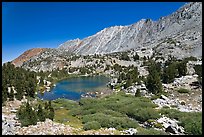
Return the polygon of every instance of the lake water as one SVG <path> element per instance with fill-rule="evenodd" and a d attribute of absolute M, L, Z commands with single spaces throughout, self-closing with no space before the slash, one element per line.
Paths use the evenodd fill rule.
<path fill-rule="evenodd" d="M 89 77 L 81 76 L 83 77 L 78 77 L 66 79 L 58 82 L 55 87 L 54 87 L 50 90 L 52 91 L 46 92 L 42 95 L 41 93 L 38 93 L 38 97 L 44 100 L 54 100 L 58 98 L 64 98 L 72 100 L 76 100 L 75 101 L 80 99 L 82 94 L 87 93 L 85 92 L 95 91 L 95 89 L 105 86 L 108 82 L 109 80 L 110 79 L 104 76 L 87 76 Z"/>

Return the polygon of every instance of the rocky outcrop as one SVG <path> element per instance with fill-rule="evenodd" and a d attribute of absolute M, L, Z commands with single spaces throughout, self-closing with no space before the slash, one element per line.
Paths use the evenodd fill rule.
<path fill-rule="evenodd" d="M 16 134 L 19 135 L 71 135 L 72 133 L 73 128 L 68 125 L 60 124 L 61 123 L 56 123 L 49 119 L 45 119 L 47 120 L 44 122 L 37 122 L 37 125 L 31 125 L 27 127 L 21 127 L 23 128 L 18 127 L 16 130 Z"/>
<path fill-rule="evenodd" d="M 7 116 L 3 114 L 2 115 L 2 135 L 15 135 L 16 134 L 15 131 L 15 127 L 20 125 L 20 123 L 19 123 L 13 119 L 15 116 L 16 115 L 11 115 Z"/>
<path fill-rule="evenodd" d="M 144 96 L 148 94 L 147 89 L 145 84 L 133 84 L 135 85 L 131 86 L 124 90 L 126 93 L 130 93 L 131 95 L 135 95 L 135 94 L 137 91 L 139 89 L 142 96 Z"/>
<path fill-rule="evenodd" d="M 138 129 L 133 128 L 129 128 L 129 129 L 122 131 L 127 135 L 136 135 L 138 131 L 136 130 Z"/>
<path fill-rule="evenodd" d="M 164 116 L 160 118 L 157 120 L 157 124 L 158 123 L 162 124 L 163 128 L 164 128 L 165 132 L 168 132 L 172 134 L 183 135 L 184 135 L 184 128 L 182 126 L 178 126 L 178 121 L 174 119 L 171 119 L 167 117 Z"/>
<path fill-rule="evenodd" d="M 6 105 L 2 107 L 2 135 L 15 135 L 16 133 L 16 127 L 20 127 L 20 123 L 17 120 L 16 114 L 15 114 L 17 110 L 20 106 L 21 105 L 21 101 L 15 100 L 14 101 L 10 101 L 6 103 Z"/>
<path fill-rule="evenodd" d="M 194 107 L 193 108 L 191 104 L 184 103 L 186 102 L 182 100 L 178 100 L 180 99 L 173 97 L 175 98 L 169 97 L 169 98 L 163 95 L 161 95 L 161 97 L 151 101 L 153 102 L 153 103 L 158 105 L 158 109 L 162 108 L 163 107 L 168 107 L 174 109 L 176 109 L 182 112 L 202 112 L 202 107 L 200 106 Z"/>

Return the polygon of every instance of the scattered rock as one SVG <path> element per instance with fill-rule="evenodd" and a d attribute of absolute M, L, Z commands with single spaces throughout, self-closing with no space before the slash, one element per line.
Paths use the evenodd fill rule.
<path fill-rule="evenodd" d="M 137 131 L 137 129 L 131 128 L 127 129 L 129 130 L 124 130 L 125 133 L 129 135 L 136 135 Z"/>
<path fill-rule="evenodd" d="M 170 100 L 169 99 L 169 98 L 163 95 L 162 96 L 161 94 L 160 99 L 162 99 L 166 101 Z"/>
<path fill-rule="evenodd" d="M 159 118 L 157 121 L 157 122 L 162 124 L 165 130 L 165 132 L 169 132 L 173 134 L 179 134 L 177 135 L 181 134 L 184 134 L 184 128 L 182 126 L 178 126 L 177 122 L 178 124 L 178 121 L 177 120 L 168 118 L 169 117 L 162 116 L 164 117 Z"/>

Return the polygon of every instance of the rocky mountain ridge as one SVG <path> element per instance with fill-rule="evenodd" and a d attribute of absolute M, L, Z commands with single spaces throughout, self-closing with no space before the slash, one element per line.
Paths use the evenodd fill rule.
<path fill-rule="evenodd" d="M 197 56 L 201 56 L 201 53 L 193 53 L 197 48 L 201 49 L 201 43 L 202 39 L 201 38 L 202 34 L 201 32 L 202 24 L 201 26 L 202 12 L 201 14 L 202 4 L 200 3 L 187 3 L 177 11 L 166 17 L 162 17 L 157 21 L 153 21 L 150 19 L 142 19 L 138 22 L 131 25 L 125 26 L 116 26 L 104 29 L 92 36 L 90 36 L 81 40 L 77 39 L 65 42 L 57 48 L 63 50 L 71 51 L 75 53 L 84 55 L 97 54 L 105 54 L 115 52 L 117 52 L 144 47 L 153 47 L 157 45 L 164 40 L 170 38 L 174 39 L 180 42 L 184 47 L 188 45 L 194 45 L 192 50 L 187 52 L 194 54 Z"/>
<path fill-rule="evenodd" d="M 138 22 L 127 26 L 115 26 L 108 28 L 106 28 L 96 34 L 83 39 L 76 39 L 68 41 L 62 44 L 57 48 L 47 49 L 34 56 L 30 57 L 19 65 L 27 69 L 28 68 L 37 71 L 43 70 L 44 71 L 49 71 L 53 70 L 57 68 L 62 68 L 71 64 L 71 60 L 77 56 L 83 56 L 99 54 L 105 56 L 108 54 L 127 51 L 130 56 L 137 54 L 141 57 L 147 56 L 157 58 L 166 58 L 170 55 L 180 59 L 183 58 L 193 56 L 198 58 L 202 58 L 202 20 L 202 3 L 198 2 L 191 2 L 186 4 L 175 12 L 170 15 L 165 17 L 161 17 L 158 21 L 153 21 L 150 19 L 142 19 Z"/>
<path fill-rule="evenodd" d="M 30 49 L 26 51 L 17 58 L 12 61 L 12 63 L 16 66 L 22 66 L 20 65 L 24 64 L 22 63 L 27 61 L 34 56 L 36 56 L 42 52 L 46 50 L 46 48 L 32 48 L 34 49 Z"/>

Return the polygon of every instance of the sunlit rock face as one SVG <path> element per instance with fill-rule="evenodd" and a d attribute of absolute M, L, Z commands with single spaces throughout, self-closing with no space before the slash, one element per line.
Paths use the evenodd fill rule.
<path fill-rule="evenodd" d="M 165 60 L 167 60 L 169 55 L 173 56 L 178 59 L 193 56 L 198 58 L 202 58 L 202 11 L 202 2 L 191 2 L 186 4 L 175 12 L 170 15 L 165 17 L 161 17 L 158 21 L 153 21 L 150 19 L 142 19 L 138 22 L 127 26 L 115 26 L 104 29 L 94 35 L 88 37 L 81 40 L 79 39 L 70 40 L 66 42 L 61 44 L 58 48 L 50 48 L 42 51 L 37 54 L 30 56 L 24 60 L 22 60 L 18 66 L 35 71 L 51 71 L 58 68 L 62 69 L 63 68 L 71 65 L 72 55 L 90 55 L 99 54 L 104 55 L 117 52 L 128 51 L 132 50 L 129 54 L 136 52 L 142 57 L 146 56 L 151 57 L 151 56 L 163 58 Z"/>
<path fill-rule="evenodd" d="M 75 53 L 84 55 L 93 54 L 105 54 L 115 52 L 123 51 L 131 49 L 137 49 L 141 47 L 145 47 L 146 46 L 151 48 L 156 46 L 160 43 L 169 38 L 173 39 L 172 45 L 173 44 L 180 49 L 178 51 L 187 56 L 191 54 L 198 57 L 202 56 L 201 47 L 202 49 L 202 31 L 201 33 L 202 27 L 201 23 L 202 17 L 202 3 L 197 2 L 197 3 L 192 2 L 186 4 L 175 12 L 170 15 L 165 17 L 161 17 L 158 21 L 153 21 L 150 19 L 142 19 L 138 22 L 131 25 L 125 26 L 115 26 L 108 28 L 102 30 L 94 35 L 88 37 L 81 40 L 79 39 L 68 41 L 60 45 L 58 49 L 64 50 L 71 51 Z"/>

